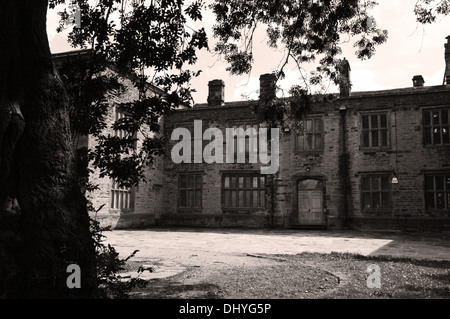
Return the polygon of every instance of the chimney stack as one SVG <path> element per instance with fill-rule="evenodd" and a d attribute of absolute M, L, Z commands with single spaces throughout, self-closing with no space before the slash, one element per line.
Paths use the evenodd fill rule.
<path fill-rule="evenodd" d="M 446 37 L 447 41 L 444 46 L 445 46 L 445 61 L 446 65 L 444 77 L 444 84 L 450 85 L 450 35 Z"/>
<path fill-rule="evenodd" d="M 415 75 L 412 79 L 413 83 L 413 87 L 423 87 L 425 82 L 422 76 L 423 75 Z"/>
<path fill-rule="evenodd" d="M 216 80 L 209 81 L 208 85 L 209 89 L 208 98 L 207 97 L 208 106 L 222 106 L 225 104 L 224 95 L 224 89 L 225 85 L 224 81 L 219 79 L 214 79 Z"/>
<path fill-rule="evenodd" d="M 338 67 L 339 71 L 339 82 L 340 96 L 342 97 L 346 97 L 350 96 L 351 91 L 351 87 L 350 72 L 351 70 L 349 62 L 344 58 L 340 63 Z"/>
<path fill-rule="evenodd" d="M 260 100 L 271 100 L 276 98 L 276 83 L 277 79 L 275 74 L 273 73 L 268 73 L 266 74 L 262 74 L 259 79 L 260 81 Z"/>

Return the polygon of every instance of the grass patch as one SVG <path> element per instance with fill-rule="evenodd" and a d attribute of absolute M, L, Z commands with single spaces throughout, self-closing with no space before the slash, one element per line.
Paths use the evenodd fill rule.
<path fill-rule="evenodd" d="M 150 280 L 146 288 L 140 288 L 133 292 L 132 298 L 184 298 L 263 299 L 267 298 L 274 299 L 349 299 L 386 298 L 403 299 L 450 298 L 450 261 L 423 260 L 410 258 L 401 258 L 386 256 L 364 256 L 355 254 L 341 253 L 322 254 L 316 253 L 303 253 L 298 255 L 287 255 L 267 256 L 270 261 L 267 265 L 212 268 L 193 268 L 172 278 Z M 380 288 L 368 288 L 367 283 L 368 276 L 372 274 L 367 271 L 368 265 L 376 264 L 380 270 Z M 277 256 L 278 260 L 272 259 Z"/>

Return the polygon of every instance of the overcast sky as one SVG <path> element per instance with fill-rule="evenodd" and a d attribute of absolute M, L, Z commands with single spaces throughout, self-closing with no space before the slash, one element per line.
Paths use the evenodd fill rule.
<path fill-rule="evenodd" d="M 444 49 L 445 37 L 450 35 L 450 16 L 439 20 L 433 25 L 422 26 L 416 23 L 413 10 L 416 0 L 378 0 L 379 5 L 372 11 L 378 26 L 383 29 L 387 29 L 389 33 L 388 41 L 377 48 L 375 55 L 370 59 L 364 61 L 357 59 L 351 44 L 344 47 L 342 57 L 346 57 L 351 66 L 352 91 L 367 91 L 407 87 L 412 86 L 412 78 L 415 74 L 424 76 L 426 86 L 442 84 L 445 66 L 444 55 Z M 284 53 L 267 48 L 265 34 L 262 30 L 256 36 L 254 54 L 254 66 L 251 74 L 242 76 L 230 76 L 226 70 L 227 64 L 220 60 L 210 52 L 203 51 L 198 54 L 199 60 L 196 67 L 204 71 L 191 84 L 198 92 L 194 94 L 195 103 L 206 103 L 208 81 L 215 79 L 221 79 L 225 81 L 225 101 L 236 101 L 244 99 L 243 94 L 255 100 L 258 96 L 259 75 L 271 72 L 278 68 Z M 47 30 L 51 49 L 53 53 L 74 50 L 67 43 L 67 33 L 56 33 L 58 18 L 55 10 L 49 10 L 47 25 Z M 285 69 L 287 76 L 280 84 L 283 89 L 287 90 L 290 86 L 299 82 L 299 74 L 293 65 Z M 210 42 L 211 50 L 214 42 L 209 26 L 202 22 L 206 29 Z M 214 21 L 213 13 L 207 11 L 204 15 L 203 21 Z M 336 88 L 331 87 L 329 92 L 335 92 Z M 306 69 L 312 69 L 312 66 L 305 66 Z"/>

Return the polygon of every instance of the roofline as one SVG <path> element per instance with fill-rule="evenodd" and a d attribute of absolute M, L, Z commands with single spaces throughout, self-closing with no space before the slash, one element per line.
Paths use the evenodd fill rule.
<path fill-rule="evenodd" d="M 52 56 L 53 59 L 62 59 L 77 56 L 86 56 L 90 54 L 92 54 L 93 50 L 91 49 L 80 49 L 78 50 L 73 50 L 56 53 L 53 53 Z M 162 89 L 151 83 L 147 82 L 147 86 L 148 86 L 152 89 L 154 93 L 158 93 L 162 95 L 166 95 L 166 94 Z M 138 76 L 137 75 L 130 72 L 126 72 L 125 76 L 131 79 L 131 78 L 135 78 Z M 111 64 L 107 66 L 115 72 L 119 72 L 118 68 L 115 65 Z"/>
<path fill-rule="evenodd" d="M 450 92 L 450 85 L 438 85 L 434 86 L 412 87 L 391 89 L 374 91 L 363 91 L 351 92 L 351 96 L 342 97 L 337 93 L 331 93 L 328 95 L 334 95 L 337 99 L 342 100 L 356 99 L 360 98 L 381 97 L 385 97 L 402 95 L 419 94 L 423 94 L 441 92 Z M 235 101 L 225 102 L 225 104 L 221 106 L 209 106 L 208 103 L 196 103 L 192 109 L 200 110 L 201 109 L 210 109 L 232 107 L 240 107 L 249 106 L 259 102 L 259 100 L 245 100 L 243 101 Z"/>

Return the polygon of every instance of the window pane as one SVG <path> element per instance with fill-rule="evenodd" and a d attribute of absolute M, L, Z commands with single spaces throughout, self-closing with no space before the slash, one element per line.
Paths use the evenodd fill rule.
<path fill-rule="evenodd" d="M 258 188 L 258 177 L 253 177 L 253 188 Z"/>
<path fill-rule="evenodd" d="M 376 115 L 372 115 L 371 117 L 370 115 L 371 121 L 371 129 L 375 129 L 378 128 L 378 116 Z"/>
<path fill-rule="evenodd" d="M 380 117 L 380 127 L 382 128 L 386 128 L 387 126 L 387 115 L 385 114 L 381 114 Z"/>
<path fill-rule="evenodd" d="M 313 132 L 312 125 L 312 120 L 306 120 L 306 131 L 307 133 L 311 133 Z"/>
<path fill-rule="evenodd" d="M 264 207 L 265 205 L 265 191 L 261 190 L 259 193 L 259 205 L 260 207 Z"/>
<path fill-rule="evenodd" d="M 425 145 L 429 145 L 432 144 L 432 128 L 430 127 L 426 128 L 424 128 L 424 143 Z"/>
<path fill-rule="evenodd" d="M 322 132 L 322 119 L 314 119 L 314 132 Z"/>
<path fill-rule="evenodd" d="M 381 204 L 380 201 L 380 193 L 378 192 L 373 192 L 372 195 L 372 204 L 374 209 L 382 207 L 379 205 Z"/>
<path fill-rule="evenodd" d="M 384 208 L 388 208 L 390 205 L 390 194 L 387 192 L 383 192 L 382 195 L 382 206 L 380 207 Z"/>
<path fill-rule="evenodd" d="M 127 191 L 124 195 L 123 204 L 123 208 L 128 209 L 129 207 L 129 194 Z"/>
<path fill-rule="evenodd" d="M 191 175 L 189 175 L 188 178 L 188 188 L 194 188 L 195 182 L 195 177 Z"/>
<path fill-rule="evenodd" d="M 180 187 L 182 188 L 186 188 L 187 184 L 186 179 L 188 178 L 184 175 L 180 175 Z"/>
<path fill-rule="evenodd" d="M 386 146 L 388 145 L 387 138 L 387 130 L 381 130 L 381 146 Z"/>
<path fill-rule="evenodd" d="M 225 190 L 224 193 L 224 206 L 226 207 L 230 207 L 230 192 L 229 190 Z"/>
<path fill-rule="evenodd" d="M 313 145 L 312 141 L 313 137 L 313 135 L 312 134 L 308 134 L 306 137 L 304 147 L 305 150 L 311 150 Z"/>
<path fill-rule="evenodd" d="M 362 180 L 362 190 L 365 190 L 370 191 L 370 177 L 363 177 Z"/>
<path fill-rule="evenodd" d="M 201 199 L 202 195 L 201 190 L 196 190 L 195 193 L 195 205 L 193 206 L 197 207 L 201 207 L 202 197 Z"/>
<path fill-rule="evenodd" d="M 236 192 L 237 191 L 233 190 L 231 192 L 231 200 L 230 207 L 236 207 Z"/>
<path fill-rule="evenodd" d="M 113 210 L 115 208 L 114 205 L 114 200 L 115 200 L 114 196 L 114 192 L 115 191 L 111 190 L 111 202 L 110 206 Z"/>
<path fill-rule="evenodd" d="M 450 176 L 447 176 L 445 177 L 446 181 L 446 190 L 449 191 L 450 191 Z"/>
<path fill-rule="evenodd" d="M 450 143 L 449 134 L 449 128 L 448 126 L 444 126 L 442 129 L 442 140 L 443 144 L 448 144 Z"/>
<path fill-rule="evenodd" d="M 381 189 L 380 188 L 379 181 L 380 183 L 380 178 L 378 177 L 372 177 L 371 180 L 371 187 L 372 191 L 377 190 Z"/>
<path fill-rule="evenodd" d="M 230 179 L 227 175 L 225 178 L 224 176 L 224 186 L 225 188 L 229 188 L 230 186 Z"/>
<path fill-rule="evenodd" d="M 253 200 L 252 207 L 258 207 L 258 191 L 254 190 L 256 191 L 253 191 Z"/>
<path fill-rule="evenodd" d="M 244 188 L 244 177 L 239 177 L 239 186 L 237 187 L 241 188 Z"/>
<path fill-rule="evenodd" d="M 442 117 L 441 120 L 442 124 L 447 124 L 449 123 L 448 112 L 447 110 L 442 110 L 441 113 Z"/>
<path fill-rule="evenodd" d="M 244 193 L 246 194 L 245 197 L 246 195 L 245 202 L 247 207 L 251 207 L 252 202 L 251 201 L 251 191 L 248 190 Z"/>
<path fill-rule="evenodd" d="M 297 135 L 296 140 L 296 149 L 299 150 L 303 150 L 304 148 L 304 135 Z"/>
<path fill-rule="evenodd" d="M 426 111 L 428 112 L 424 112 L 424 125 L 429 125 L 431 124 L 430 113 L 431 112 Z"/>
<path fill-rule="evenodd" d="M 436 208 L 440 209 L 445 208 L 445 202 L 444 193 L 440 192 L 436 193 Z"/>
<path fill-rule="evenodd" d="M 242 207 L 246 206 L 244 204 L 244 192 L 243 190 L 239 190 L 238 193 L 238 207 Z"/>
<path fill-rule="evenodd" d="M 368 147 L 370 146 L 369 141 L 369 131 L 364 131 L 363 134 L 363 145 L 364 147 Z"/>
<path fill-rule="evenodd" d="M 372 145 L 370 146 L 374 147 L 378 147 L 379 145 L 378 136 L 378 132 L 377 130 L 373 130 L 372 132 L 371 130 L 372 136 Z"/>
<path fill-rule="evenodd" d="M 427 209 L 431 209 L 435 208 L 434 197 L 434 193 L 432 192 L 427 192 L 426 195 L 426 205 Z"/>
<path fill-rule="evenodd" d="M 426 176 L 425 179 L 425 189 L 428 190 L 434 190 L 434 177 L 430 176 Z"/>
<path fill-rule="evenodd" d="M 384 190 L 389 190 L 390 188 L 390 184 L 389 177 L 385 176 L 384 176 L 382 177 L 381 178 L 381 184 L 382 182 L 381 189 Z"/>
<path fill-rule="evenodd" d="M 318 150 L 322 149 L 322 134 L 315 134 L 314 139 L 314 149 Z"/>
<path fill-rule="evenodd" d="M 195 206 L 194 205 L 194 190 L 188 190 L 188 201 L 186 206 L 191 207 Z"/>
<path fill-rule="evenodd" d="M 231 188 L 236 188 L 237 186 L 237 178 L 235 177 L 231 177 Z"/>
<path fill-rule="evenodd" d="M 444 190 L 444 176 L 436 176 L 435 178 L 436 186 L 436 190 Z"/>
<path fill-rule="evenodd" d="M 441 144 L 441 140 L 440 129 L 439 127 L 435 127 L 433 130 L 433 144 Z"/>
<path fill-rule="evenodd" d="M 433 124 L 440 124 L 440 120 L 439 111 L 434 111 L 432 114 L 433 120 Z"/>
<path fill-rule="evenodd" d="M 250 177 L 245 177 L 245 187 L 247 188 L 251 188 L 252 186 L 252 178 Z"/>
<path fill-rule="evenodd" d="M 370 197 L 370 193 L 366 192 L 364 194 L 363 192 L 363 197 L 362 201 L 363 199 L 362 207 L 367 209 L 371 208 Z"/>
<path fill-rule="evenodd" d="M 368 117 L 367 115 L 363 115 L 362 118 L 362 128 L 365 129 L 369 129 L 369 124 Z"/>
<path fill-rule="evenodd" d="M 260 178 L 260 182 L 259 187 L 263 188 L 264 186 L 265 188 L 265 177 L 261 176 Z"/>

